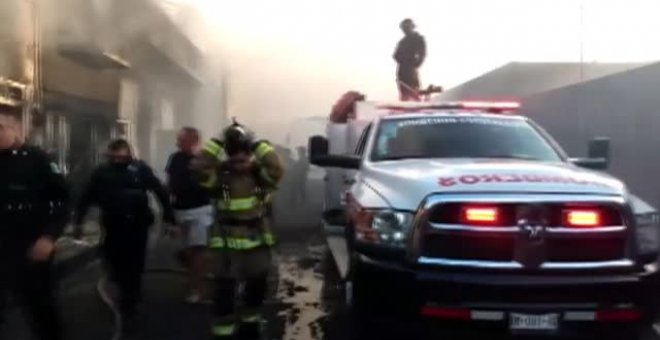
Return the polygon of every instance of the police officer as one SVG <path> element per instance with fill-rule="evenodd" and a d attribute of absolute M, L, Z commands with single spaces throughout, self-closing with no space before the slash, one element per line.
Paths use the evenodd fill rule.
<path fill-rule="evenodd" d="M 55 340 L 62 339 L 60 319 L 57 310 L 54 294 L 54 279 L 51 272 L 56 239 L 60 236 L 66 223 L 68 196 L 66 184 L 56 165 L 50 161 L 45 152 L 35 147 L 23 145 L 19 137 L 21 127 L 19 117 L 5 107 L 0 107 L 0 317 L 9 292 L 14 292 L 20 295 L 33 322 L 33 328 L 39 339 L 46 340 Z"/>
<path fill-rule="evenodd" d="M 141 298 L 142 274 L 144 270 L 149 228 L 154 222 L 154 215 L 149 206 L 148 192 L 152 192 L 157 196 L 164 213 L 163 220 L 168 223 L 174 223 L 174 215 L 165 189 L 150 167 L 141 161 L 134 159 L 129 143 L 121 138 L 109 144 L 107 152 L 108 162 L 100 166 L 92 173 L 90 181 L 84 190 L 78 204 L 76 216 L 76 234 L 81 235 L 81 227 L 89 207 L 96 203 L 101 209 L 101 223 L 104 230 L 104 237 L 101 248 L 110 280 L 116 284 L 120 292 L 119 305 L 124 331 L 132 331 L 135 326 L 136 307 Z"/>
<path fill-rule="evenodd" d="M 235 122 L 223 132 L 223 141 L 213 140 L 206 143 L 202 151 L 193 161 L 192 165 L 200 180 L 200 184 L 208 190 L 217 202 L 218 224 L 211 231 L 210 248 L 216 255 L 216 290 L 213 317 L 212 333 L 215 339 L 228 339 L 239 333 L 244 339 L 256 339 L 260 336 L 262 320 L 261 311 L 267 289 L 267 278 L 271 263 L 271 248 L 274 244 L 274 238 L 269 226 L 268 211 L 270 193 L 275 190 L 283 175 L 283 168 L 281 162 L 274 149 L 267 141 L 253 141 L 252 135 L 246 128 Z M 244 311 L 239 315 L 235 312 L 234 296 L 238 283 L 244 283 Z"/>

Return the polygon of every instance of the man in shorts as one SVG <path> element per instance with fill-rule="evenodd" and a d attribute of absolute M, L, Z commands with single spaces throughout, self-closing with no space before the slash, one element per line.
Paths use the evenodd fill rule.
<path fill-rule="evenodd" d="M 213 222 L 213 216 L 214 212 L 208 195 L 193 178 L 190 169 L 190 163 L 199 147 L 200 136 L 197 129 L 190 127 L 183 127 L 177 135 L 177 146 L 179 150 L 170 156 L 166 169 L 168 177 L 168 185 L 171 190 L 177 223 L 182 230 L 184 237 L 184 249 L 180 254 L 180 258 L 189 271 L 189 283 L 191 290 L 185 301 L 192 303 L 200 303 L 205 301 L 205 278 L 208 270 L 206 250 L 208 243 L 208 231 Z"/>

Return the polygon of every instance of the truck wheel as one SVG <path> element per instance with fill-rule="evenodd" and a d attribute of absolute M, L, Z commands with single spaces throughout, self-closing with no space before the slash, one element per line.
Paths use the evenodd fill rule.
<path fill-rule="evenodd" d="M 615 329 L 610 330 L 605 334 L 601 337 L 607 340 L 618 340 L 623 339 L 630 340 L 634 340 L 653 339 L 657 337 L 654 333 L 655 333 L 653 326 L 647 323 L 637 325 L 633 325 Z"/>
<path fill-rule="evenodd" d="M 364 274 L 359 270 L 359 265 L 356 261 L 352 261 L 349 275 L 347 279 L 344 283 L 344 291 L 345 303 L 347 308 L 351 335 L 351 339 L 368 339 L 371 334 L 371 326 L 375 321 L 371 312 L 373 310 L 371 300 L 368 295 L 368 280 L 365 279 Z"/>
<path fill-rule="evenodd" d="M 345 293 L 345 304 L 354 312 L 362 311 L 367 312 L 371 308 L 368 286 L 369 285 L 368 280 L 360 268 L 358 261 L 352 260 L 349 275 L 344 285 Z"/>

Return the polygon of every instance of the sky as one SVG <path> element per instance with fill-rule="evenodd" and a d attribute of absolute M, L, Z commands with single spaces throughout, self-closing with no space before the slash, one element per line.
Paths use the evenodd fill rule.
<path fill-rule="evenodd" d="M 391 56 L 397 41 L 402 37 L 397 24 L 404 18 L 411 17 L 427 40 L 428 58 L 420 71 L 423 85 L 434 84 L 450 88 L 511 61 L 547 61 L 624 62 L 660 60 L 660 22 L 660 1 L 656 0 L 374 0 L 246 0 L 231 2 L 212 0 L 168 0 L 191 4 L 204 16 L 205 32 L 200 40 L 203 48 L 214 53 L 223 52 L 219 57 L 226 61 L 231 86 L 232 114 L 241 116 L 263 129 L 275 126 L 266 118 L 281 117 L 279 124 L 290 130 L 292 122 L 301 117 L 326 115 L 335 100 L 347 90 L 357 90 L 376 100 L 392 100 L 397 97 L 394 79 L 395 65 Z"/>

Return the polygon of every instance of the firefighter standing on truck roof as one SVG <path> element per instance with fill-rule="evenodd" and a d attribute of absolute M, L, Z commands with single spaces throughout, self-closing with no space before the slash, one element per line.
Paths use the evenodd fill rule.
<path fill-rule="evenodd" d="M 231 339 L 237 334 L 246 339 L 259 339 L 261 331 L 262 319 L 261 310 L 267 290 L 267 278 L 271 263 L 271 248 L 274 244 L 274 237 L 270 230 L 268 214 L 270 193 L 276 189 L 284 171 L 280 160 L 274 149 L 268 142 L 262 141 L 254 142 L 251 133 L 244 127 L 235 122 L 224 131 L 222 141 L 212 140 L 206 143 L 202 151 L 193 161 L 192 166 L 202 186 L 208 190 L 215 199 L 217 205 L 218 223 L 211 231 L 210 248 L 215 252 L 216 290 L 216 298 L 214 306 L 212 331 L 214 339 Z M 242 313 L 238 314 L 234 305 L 237 284 L 245 283 Z"/>
<path fill-rule="evenodd" d="M 420 101 L 419 93 L 420 85 L 418 70 L 425 60 L 426 54 L 426 45 L 424 37 L 415 30 L 416 26 L 411 19 L 404 19 L 399 25 L 405 36 L 399 42 L 393 57 L 396 61 L 398 65 L 397 72 L 397 83 L 401 101 L 410 101 L 408 100 Z"/>
<path fill-rule="evenodd" d="M 52 274 L 52 268 L 55 241 L 61 234 L 67 221 L 68 201 L 69 196 L 65 180 L 56 164 L 52 163 L 46 153 L 38 148 L 24 145 L 19 137 L 20 123 L 18 116 L 20 110 L 14 108 L 10 109 L 0 105 L 0 324 L 9 292 L 18 293 L 31 317 L 36 335 L 42 340 L 62 340 L 62 332 L 53 289 L 55 280 Z"/>

